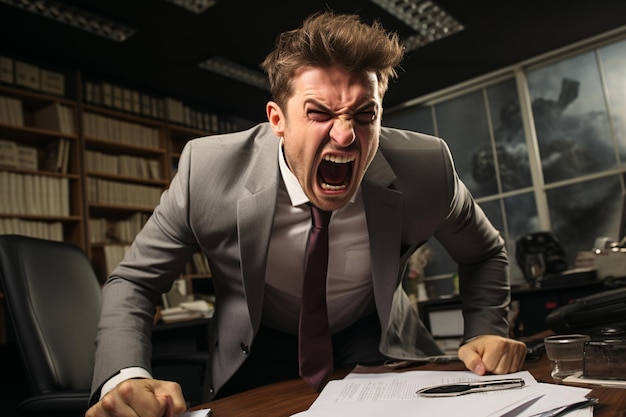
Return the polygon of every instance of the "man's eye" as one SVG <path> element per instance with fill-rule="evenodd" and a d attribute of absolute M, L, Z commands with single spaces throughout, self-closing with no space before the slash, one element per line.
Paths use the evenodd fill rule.
<path fill-rule="evenodd" d="M 322 111 L 309 110 L 307 114 L 310 119 L 314 121 L 322 122 L 330 120 L 332 117 L 331 115 Z"/>
<path fill-rule="evenodd" d="M 362 112 L 355 114 L 354 118 L 358 123 L 365 124 L 372 123 L 376 118 L 376 113 L 372 111 L 370 112 Z"/>

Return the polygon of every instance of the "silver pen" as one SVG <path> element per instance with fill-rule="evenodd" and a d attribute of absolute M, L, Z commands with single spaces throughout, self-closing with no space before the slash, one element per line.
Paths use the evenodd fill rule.
<path fill-rule="evenodd" d="M 523 378 L 511 378 L 507 379 L 502 379 L 482 381 L 474 381 L 439 385 L 423 388 L 416 392 L 419 396 L 426 397 L 451 397 L 463 395 L 471 393 L 519 388 L 523 387 L 525 384 Z"/>

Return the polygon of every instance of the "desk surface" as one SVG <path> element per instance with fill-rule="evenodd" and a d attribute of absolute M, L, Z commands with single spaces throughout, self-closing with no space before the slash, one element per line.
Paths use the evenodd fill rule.
<path fill-rule="evenodd" d="M 205 405 L 213 409 L 212 417 L 225 417 L 254 415 L 259 416 L 286 417 L 309 408 L 318 395 L 301 379 L 281 382 L 261 387 L 245 392 L 210 402 Z M 610 388 L 588 385 L 592 390 L 590 395 L 599 398 L 599 402 L 594 411 L 594 417 L 626 417 L 626 389 L 618 388 Z M 524 369 L 529 371 L 538 381 L 551 382 L 549 363 L 544 354 L 540 360 L 526 363 Z M 410 370 L 465 370 L 464 366 L 460 361 L 443 364 L 429 364 L 410 368 Z M 340 378 L 346 373 L 336 372 L 336 377 Z"/>

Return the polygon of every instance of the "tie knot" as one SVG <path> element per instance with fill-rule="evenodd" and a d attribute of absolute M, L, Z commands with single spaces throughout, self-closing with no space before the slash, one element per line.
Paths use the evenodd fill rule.
<path fill-rule="evenodd" d="M 319 229 L 324 229 L 328 227 L 332 213 L 332 211 L 326 211 L 321 209 L 317 207 L 312 204 L 309 204 L 312 216 L 312 224 L 314 228 Z"/>

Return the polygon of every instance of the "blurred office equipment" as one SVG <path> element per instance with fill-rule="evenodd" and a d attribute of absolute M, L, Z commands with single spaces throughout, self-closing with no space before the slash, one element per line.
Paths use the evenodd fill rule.
<path fill-rule="evenodd" d="M 553 233 L 544 231 L 525 234 L 516 241 L 516 259 L 520 269 L 524 272 L 524 276 L 530 287 L 536 287 L 541 286 L 541 282 L 546 279 L 551 275 L 558 274 L 566 270 L 568 266 L 563 248 Z"/>
<path fill-rule="evenodd" d="M 552 311 L 546 318 L 547 326 L 557 333 L 570 333 L 577 332 L 589 334 L 601 337 L 626 337 L 626 288 L 617 288 L 580 298 L 569 304 L 560 307 Z"/>

